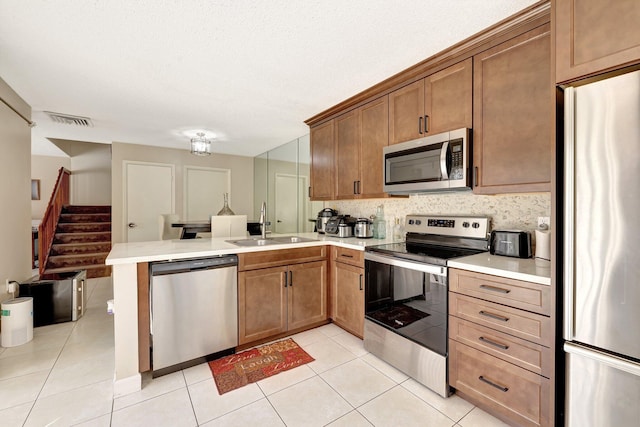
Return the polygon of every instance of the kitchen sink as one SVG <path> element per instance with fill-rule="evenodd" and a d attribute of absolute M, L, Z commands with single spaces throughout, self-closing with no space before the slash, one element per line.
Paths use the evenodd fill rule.
<path fill-rule="evenodd" d="M 283 244 L 292 243 L 298 243 L 316 241 L 316 239 L 307 238 L 294 236 L 281 236 L 277 237 L 271 237 L 266 239 L 258 238 L 254 238 L 234 240 L 226 240 L 226 242 L 239 246 L 249 247 L 262 246 Z"/>

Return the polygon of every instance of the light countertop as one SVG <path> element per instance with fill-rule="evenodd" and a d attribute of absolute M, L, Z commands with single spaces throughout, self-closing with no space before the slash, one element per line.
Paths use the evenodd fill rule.
<path fill-rule="evenodd" d="M 353 237 L 347 238 L 332 237 L 327 234 L 312 233 L 271 234 L 267 237 L 288 236 L 295 236 L 314 239 L 317 241 L 260 246 L 242 247 L 226 242 L 226 240 L 234 240 L 247 238 L 246 236 L 236 237 L 188 239 L 184 240 L 168 240 L 125 243 L 116 243 L 106 259 L 106 265 L 126 264 L 167 260 L 191 258 L 272 250 L 287 249 L 323 245 L 329 244 L 362 251 L 367 246 L 378 245 L 397 242 L 391 238 L 383 239 L 361 239 Z M 254 238 L 259 236 L 250 236 Z"/>
<path fill-rule="evenodd" d="M 448 267 L 457 268 L 475 272 L 488 274 L 536 283 L 544 285 L 550 285 L 550 262 L 533 258 L 529 259 L 523 259 L 489 254 L 489 252 L 485 252 L 448 261 Z"/>

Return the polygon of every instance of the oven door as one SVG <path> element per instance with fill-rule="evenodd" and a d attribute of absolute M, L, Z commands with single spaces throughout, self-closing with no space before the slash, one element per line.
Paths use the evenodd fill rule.
<path fill-rule="evenodd" d="M 447 356 L 447 324 L 448 288 L 446 267 L 427 264 L 366 252 L 365 257 L 365 318 L 390 331 L 406 338 L 443 356 Z"/>

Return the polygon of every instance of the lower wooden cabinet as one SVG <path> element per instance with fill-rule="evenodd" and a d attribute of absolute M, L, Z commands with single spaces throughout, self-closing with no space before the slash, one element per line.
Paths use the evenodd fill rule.
<path fill-rule="evenodd" d="M 246 271 L 241 271 L 238 276 L 239 322 L 239 345 L 260 340 L 322 321 L 327 319 L 326 289 L 327 277 L 327 261 L 316 261 L 305 263 Z"/>
<path fill-rule="evenodd" d="M 450 385 L 457 389 L 459 393 L 473 401 L 480 401 L 498 415 L 502 415 L 506 419 L 513 421 L 518 425 L 529 426 L 546 426 L 551 425 L 551 417 L 548 397 L 550 390 L 550 381 L 546 378 L 460 343 L 450 339 L 450 348 L 449 369 Z"/>
<path fill-rule="evenodd" d="M 332 266 L 330 300 L 331 304 L 331 318 L 337 325 L 358 337 L 363 339 L 364 327 L 364 251 L 338 247 L 333 247 L 332 252 Z"/>

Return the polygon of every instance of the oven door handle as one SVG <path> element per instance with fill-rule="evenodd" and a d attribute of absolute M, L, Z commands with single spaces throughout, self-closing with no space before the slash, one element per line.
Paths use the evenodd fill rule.
<path fill-rule="evenodd" d="M 446 267 L 437 266 L 430 264 L 417 263 L 403 260 L 396 258 L 388 257 L 375 254 L 366 251 L 364 257 L 366 260 L 408 269 L 442 276 L 446 275 Z"/>

